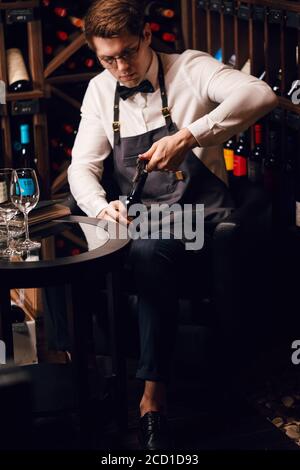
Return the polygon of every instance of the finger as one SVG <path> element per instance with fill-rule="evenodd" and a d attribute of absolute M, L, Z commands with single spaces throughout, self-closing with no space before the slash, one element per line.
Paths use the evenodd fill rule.
<path fill-rule="evenodd" d="M 149 172 L 156 170 L 161 170 L 165 169 L 165 166 L 163 162 L 162 163 L 162 158 L 160 154 L 157 151 L 152 157 L 151 159 L 147 165 L 146 170 Z"/>
<path fill-rule="evenodd" d="M 150 159 L 152 155 L 152 152 L 150 155 L 150 150 L 142 154 L 139 154 L 138 157 L 140 160 L 150 160 Z"/>
<path fill-rule="evenodd" d="M 121 202 L 123 201 L 117 200 L 115 201 L 114 202 L 114 207 L 122 216 L 126 217 L 127 213 L 127 211 L 125 205 Z"/>
<path fill-rule="evenodd" d="M 112 217 L 107 214 L 105 214 L 102 218 L 102 219 L 114 222 L 116 222 Z"/>
<path fill-rule="evenodd" d="M 157 145 L 158 144 L 154 143 L 147 152 L 143 153 L 144 154 L 139 154 L 138 157 L 139 158 L 143 160 L 150 160 L 155 152 L 156 150 Z"/>
<path fill-rule="evenodd" d="M 106 214 L 110 216 L 114 221 L 117 221 L 117 218 L 119 213 L 115 208 L 113 204 L 111 204 L 107 207 L 106 212 Z"/>
<path fill-rule="evenodd" d="M 115 221 L 123 225 L 128 225 L 127 215 L 127 211 L 125 209 L 125 215 L 122 215 L 122 214 L 119 210 L 114 208 L 112 204 L 109 211 L 109 215 L 114 218 Z"/>
<path fill-rule="evenodd" d="M 129 220 L 127 218 L 127 214 L 124 218 L 124 216 L 120 214 L 120 213 L 119 211 L 118 222 L 122 225 L 127 226 L 129 224 Z"/>
<path fill-rule="evenodd" d="M 116 221 L 123 225 L 128 225 L 127 212 L 127 210 L 123 203 L 120 201 L 118 200 L 111 203 L 114 208 L 114 209 L 116 212 Z"/>

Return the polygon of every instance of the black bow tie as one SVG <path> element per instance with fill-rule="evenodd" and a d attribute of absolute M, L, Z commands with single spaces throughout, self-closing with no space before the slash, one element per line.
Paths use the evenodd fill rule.
<path fill-rule="evenodd" d="M 120 96 L 123 100 L 125 100 L 131 96 L 138 92 L 145 93 L 152 93 L 155 91 L 152 85 L 149 80 L 143 80 L 138 86 L 130 88 L 118 84 L 117 89 L 118 92 Z"/>

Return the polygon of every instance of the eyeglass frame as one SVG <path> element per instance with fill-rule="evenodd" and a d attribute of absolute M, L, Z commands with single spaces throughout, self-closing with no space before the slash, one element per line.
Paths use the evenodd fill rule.
<path fill-rule="evenodd" d="M 130 52 L 117 56 L 108 58 L 113 62 L 111 64 L 105 65 L 108 61 L 97 56 L 97 58 L 102 66 L 106 69 L 117 69 L 117 60 L 121 59 L 125 61 L 126 63 L 130 63 L 138 53 L 140 49 L 141 42 L 143 38 L 140 35 L 139 40 L 137 47 L 133 50 L 133 48 Z"/>

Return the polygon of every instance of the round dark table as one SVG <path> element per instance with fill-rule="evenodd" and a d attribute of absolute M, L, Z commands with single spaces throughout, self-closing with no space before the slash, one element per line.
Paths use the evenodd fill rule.
<path fill-rule="evenodd" d="M 122 350 L 122 319 L 119 313 L 119 274 L 124 250 L 129 241 L 121 227 L 114 223 L 82 216 L 71 216 L 45 223 L 30 228 L 30 235 L 32 239 L 40 241 L 42 245 L 39 250 L 25 252 L 8 260 L 0 259 L 0 338 L 5 342 L 7 359 L 13 359 L 13 348 L 12 329 L 10 309 L 10 288 L 26 288 L 54 286 L 61 284 L 65 285 L 68 315 L 69 332 L 71 343 L 72 364 L 76 370 L 80 419 L 83 427 L 89 426 L 86 420 L 86 409 L 88 398 L 88 322 L 89 314 L 87 305 L 92 295 L 93 302 L 97 303 L 97 285 L 100 275 L 106 279 L 106 284 L 111 341 L 112 371 L 115 378 L 117 403 L 119 422 L 126 425 L 126 374 L 125 357 Z M 77 247 L 72 252 L 73 256 L 69 256 L 62 247 L 61 239 Z"/>

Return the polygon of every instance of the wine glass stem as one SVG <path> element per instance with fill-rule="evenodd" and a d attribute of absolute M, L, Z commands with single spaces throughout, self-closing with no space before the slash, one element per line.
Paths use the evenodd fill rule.
<path fill-rule="evenodd" d="M 28 219 L 28 215 L 27 211 L 24 211 L 24 215 L 25 229 L 25 241 L 29 241 L 29 234 Z"/>
<path fill-rule="evenodd" d="M 7 239 L 7 244 L 6 249 L 8 250 L 10 247 L 10 236 L 9 225 L 9 221 L 7 217 L 5 217 L 5 221 L 7 234 L 6 241 Z"/>

